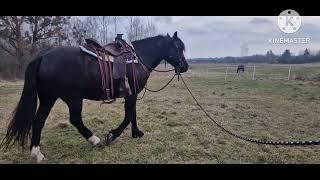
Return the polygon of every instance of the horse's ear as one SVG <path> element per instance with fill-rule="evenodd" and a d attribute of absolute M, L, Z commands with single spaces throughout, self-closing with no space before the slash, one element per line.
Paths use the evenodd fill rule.
<path fill-rule="evenodd" d="M 170 37 L 169 33 L 167 33 L 167 37 Z"/>
<path fill-rule="evenodd" d="M 173 38 L 178 38 L 177 31 L 176 31 L 173 36 Z"/>

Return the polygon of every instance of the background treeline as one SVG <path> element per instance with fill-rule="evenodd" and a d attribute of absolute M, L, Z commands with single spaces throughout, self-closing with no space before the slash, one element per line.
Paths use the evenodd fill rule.
<path fill-rule="evenodd" d="M 103 44 L 105 44 L 113 40 L 117 33 L 124 33 L 129 40 L 136 40 L 155 35 L 157 30 L 155 25 L 150 17 L 130 16 L 94 16 L 88 17 L 50 16 L 0 16 L 0 79 L 8 79 L 23 78 L 26 66 L 39 51 L 52 47 L 59 46 L 77 46 L 84 43 L 84 38 L 94 38 Z"/>
<path fill-rule="evenodd" d="M 287 49 L 280 55 L 275 55 L 271 50 L 269 51 L 264 55 L 256 55 L 240 57 L 234 57 L 226 56 L 228 57 L 210 58 L 194 58 L 189 60 L 190 63 L 238 63 L 236 64 L 245 63 L 260 63 L 281 64 L 296 64 L 309 63 L 320 62 L 320 51 L 317 53 L 312 53 L 307 49 L 306 49 L 301 53 L 297 55 L 292 55 L 292 54 L 289 49 Z"/>

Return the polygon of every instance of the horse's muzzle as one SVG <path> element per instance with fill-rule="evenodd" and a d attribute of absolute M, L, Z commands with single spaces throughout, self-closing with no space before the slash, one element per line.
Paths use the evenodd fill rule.
<path fill-rule="evenodd" d="M 187 63 L 183 63 L 183 64 L 180 68 L 180 73 L 184 73 L 185 72 L 189 69 L 189 65 Z"/>

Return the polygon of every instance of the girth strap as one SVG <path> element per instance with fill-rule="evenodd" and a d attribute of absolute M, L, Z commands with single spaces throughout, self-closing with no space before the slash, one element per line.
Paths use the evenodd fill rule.
<path fill-rule="evenodd" d="M 109 104 L 115 101 L 115 99 L 111 99 L 111 98 L 114 94 L 113 82 L 112 71 L 111 63 L 109 57 L 107 56 L 109 61 L 107 63 L 105 58 L 106 54 L 105 52 L 100 50 L 95 47 L 90 47 L 94 50 L 97 55 L 98 63 L 99 63 L 100 73 L 101 79 L 102 91 L 107 97 L 107 101 L 103 100 L 103 103 L 105 103 Z M 109 73 L 109 77 L 107 73 L 107 68 L 108 68 Z M 110 82 L 109 80 L 110 78 Z M 106 67 L 107 66 L 109 67 Z"/>
<path fill-rule="evenodd" d="M 135 78 L 137 78 L 136 74 L 136 70 L 135 63 L 134 62 L 130 63 L 132 64 L 132 69 L 133 81 L 134 89 L 135 89 L 134 93 L 137 94 L 137 88 L 136 87 L 137 83 L 137 79 Z"/>
<path fill-rule="evenodd" d="M 108 53 L 105 53 L 106 56 L 107 56 L 108 62 L 107 62 L 109 70 L 110 83 L 111 87 L 111 95 L 114 96 L 114 90 L 113 77 L 112 66 Z M 103 56 L 104 60 L 104 62 L 106 62 L 105 57 L 105 56 Z"/>

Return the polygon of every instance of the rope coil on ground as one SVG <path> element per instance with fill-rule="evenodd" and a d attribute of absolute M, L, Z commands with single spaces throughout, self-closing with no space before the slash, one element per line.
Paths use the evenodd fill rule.
<path fill-rule="evenodd" d="M 279 145 L 286 145 L 297 146 L 314 145 L 318 145 L 320 144 L 320 140 L 306 141 L 273 141 L 256 139 L 239 135 L 225 128 L 220 124 L 213 119 L 205 110 L 200 104 L 191 91 L 188 87 L 181 75 L 179 75 L 184 85 L 196 103 L 200 108 L 206 115 L 210 120 L 214 122 L 217 126 L 230 135 L 243 140 L 246 141 L 259 144 Z"/>

